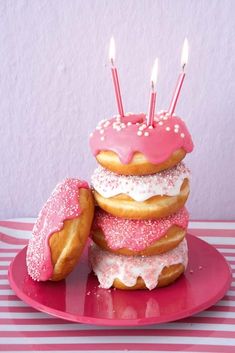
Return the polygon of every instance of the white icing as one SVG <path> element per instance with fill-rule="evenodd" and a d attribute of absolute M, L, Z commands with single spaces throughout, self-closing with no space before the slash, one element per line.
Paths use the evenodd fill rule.
<path fill-rule="evenodd" d="M 185 178 L 189 179 L 190 175 L 189 169 L 181 162 L 175 167 L 152 175 L 142 176 L 133 176 L 119 175 L 107 170 L 100 166 L 96 168 L 91 178 L 91 182 L 94 189 L 103 197 L 108 198 L 121 194 L 126 194 L 136 201 L 144 201 L 156 195 L 163 195 L 174 196 L 179 194 L 183 182 Z"/>
<path fill-rule="evenodd" d="M 101 249 L 96 244 L 92 244 L 89 250 L 89 258 L 93 271 L 97 275 L 101 288 L 105 288 L 107 289 L 111 287 L 115 279 L 117 278 L 124 284 L 129 287 L 135 286 L 138 277 L 141 277 L 144 281 L 149 291 L 157 286 L 159 276 L 165 266 L 168 266 L 182 263 L 186 269 L 188 261 L 188 251 L 186 238 L 177 247 L 170 251 L 159 255 L 147 256 L 127 256 L 114 254 Z"/>

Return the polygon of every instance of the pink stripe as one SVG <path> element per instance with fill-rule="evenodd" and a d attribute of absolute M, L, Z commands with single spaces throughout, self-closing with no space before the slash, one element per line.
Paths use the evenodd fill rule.
<path fill-rule="evenodd" d="M 14 257 L 14 255 L 11 256 L 13 257 L 1 257 L 0 255 L 0 261 L 11 261 Z"/>
<path fill-rule="evenodd" d="M 15 238 L 11 236 L 5 235 L 7 234 L 0 233 L 0 240 L 5 242 L 6 243 L 11 244 L 24 245 L 28 244 L 28 239 L 21 239 Z"/>
<path fill-rule="evenodd" d="M 17 300 L 18 301 L 22 301 L 15 295 L 0 295 L 0 300 L 4 300 L 13 301 Z"/>
<path fill-rule="evenodd" d="M 9 249 L 0 249 L 0 253 L 13 253 L 13 256 L 16 252 L 17 253 L 23 248 L 13 248 L 15 249 L 11 248 Z"/>
<path fill-rule="evenodd" d="M 28 307 L 15 306 L 13 307 L 0 307 L 0 312 L 5 312 L 20 313 L 37 312 L 38 312 L 37 310 L 33 308 L 28 306 Z"/>
<path fill-rule="evenodd" d="M 7 279 L 8 277 L 8 275 L 6 274 L 0 274 L 0 279 Z"/>
<path fill-rule="evenodd" d="M 21 230 L 31 231 L 33 228 L 34 224 L 32 223 L 24 223 L 12 221 L 0 221 L 0 226 L 5 227 L 12 229 Z"/>
<path fill-rule="evenodd" d="M 11 289 L 10 285 L 8 284 L 0 284 L 0 289 Z"/>
<path fill-rule="evenodd" d="M 224 219 L 217 220 L 219 219 L 213 220 L 196 220 L 190 219 L 190 222 L 197 222 L 195 223 L 199 222 L 203 222 L 214 223 L 218 223 L 218 224 L 222 222 L 223 223 L 234 223 L 235 221 L 235 220 L 222 220 Z"/>
<path fill-rule="evenodd" d="M 189 229 L 189 233 L 194 235 L 197 236 L 204 237 L 202 236 L 207 236 L 212 237 L 219 236 L 234 237 L 235 235 L 235 229 L 233 230 L 229 229 L 225 230 L 227 229 Z"/>
<path fill-rule="evenodd" d="M 235 318 L 231 318 L 213 317 L 202 317 L 192 316 L 178 321 L 178 322 L 187 323 L 191 323 L 214 324 L 230 324 L 234 325 L 235 323 Z"/>
<path fill-rule="evenodd" d="M 62 320 L 63 319 L 56 318 L 50 317 L 52 318 L 36 319 L 29 318 L 27 319 L 17 319 L 19 318 L 14 319 L 15 318 L 7 319 L 0 319 L 0 324 L 3 324 L 8 325 L 13 323 L 13 319 L 14 320 L 14 325 L 15 325 L 19 326 L 19 327 L 16 328 L 20 331 L 20 325 L 62 325 L 71 324 L 71 322 Z M 60 332 L 66 332 L 66 330 L 62 331 Z"/>
<path fill-rule="evenodd" d="M 5 351 L 45 351 L 49 350 L 54 351 L 77 351 L 92 350 L 90 351 L 102 350 L 107 351 L 116 350 L 129 351 L 127 350 L 148 351 L 159 351 L 157 350 L 166 351 L 190 352 L 227 353 L 234 353 L 234 347 L 232 346 L 203 345 L 201 344 L 196 345 L 188 344 L 172 344 L 166 343 L 166 344 L 130 343 L 110 343 L 106 344 L 102 343 L 76 344 L 35 344 L 5 344 L 0 346 L 0 350 Z"/>
<path fill-rule="evenodd" d="M 8 266 L 0 266 L 0 270 L 8 270 Z"/>
<path fill-rule="evenodd" d="M 169 337 L 169 336 L 180 337 L 204 337 L 227 338 L 235 338 L 235 332 L 227 331 L 199 330 L 187 330 L 153 329 L 143 329 L 139 330 L 133 329 L 123 329 L 118 330 L 114 329 L 109 330 L 105 329 L 101 329 L 97 330 L 93 329 L 87 330 L 73 330 L 59 331 L 55 330 L 49 331 L 50 330 L 42 331 L 23 331 L 24 337 L 57 337 L 63 331 L 66 337 L 107 337 L 112 336 L 116 337 L 123 336 L 127 337 L 132 336 L 142 336 L 149 337 L 153 336 L 158 337 L 164 336 Z M 22 337 L 22 332 L 18 331 L 9 331 L 1 332 L 1 337 Z"/>

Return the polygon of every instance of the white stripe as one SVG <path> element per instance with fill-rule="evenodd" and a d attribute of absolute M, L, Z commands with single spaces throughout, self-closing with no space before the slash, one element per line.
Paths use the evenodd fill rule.
<path fill-rule="evenodd" d="M 9 257 L 14 258 L 15 257 L 15 253 L 14 252 L 12 253 L 1 253 L 1 249 L 0 252 L 0 260 L 2 258 Z"/>
<path fill-rule="evenodd" d="M 9 266 L 11 262 L 11 260 L 5 261 L 1 261 L 0 259 L 0 266 Z"/>
<path fill-rule="evenodd" d="M 228 295 L 235 295 L 235 291 L 231 290 L 230 290 L 225 294 Z"/>
<path fill-rule="evenodd" d="M 18 301 L 19 300 L 13 301 L 6 301 L 2 300 L 4 301 L 0 301 L 0 307 L 16 307 L 21 306 L 19 307 L 24 307 L 28 306 L 28 305 L 24 303 L 24 302 L 20 300 Z"/>
<path fill-rule="evenodd" d="M 234 245 L 235 243 L 235 241 L 233 237 L 203 237 L 203 240 L 209 243 L 210 244 L 219 244 L 230 245 Z"/>
<path fill-rule="evenodd" d="M 235 249 L 231 249 L 233 248 L 229 249 L 230 248 L 226 249 L 228 248 L 223 248 L 222 246 L 218 246 L 217 248 L 220 252 L 225 254 L 226 253 L 234 253 L 235 255 Z"/>
<path fill-rule="evenodd" d="M 19 250 L 17 251 L 21 250 L 24 246 L 25 248 L 25 245 L 17 244 L 11 244 L 1 241 L 0 242 L 0 249 L 11 249 L 11 248 Z"/>
<path fill-rule="evenodd" d="M 235 222 L 198 222 L 190 221 L 189 224 L 189 230 L 192 229 L 218 229 L 231 230 L 235 230 Z"/>
<path fill-rule="evenodd" d="M 0 295 L 15 295 L 14 291 L 10 289 L 0 289 Z"/>
<path fill-rule="evenodd" d="M 6 285 L 4 284 L 9 284 L 9 283 L 8 279 L 0 279 L 0 284 Z"/>
<path fill-rule="evenodd" d="M 235 261 L 235 256 L 226 256 L 226 253 L 225 256 L 228 261 Z"/>
<path fill-rule="evenodd" d="M 0 270 L 0 275 L 6 275 L 8 271 L 6 270 Z"/>
<path fill-rule="evenodd" d="M 208 311 L 203 311 L 195 315 L 195 317 L 206 317 L 229 318 L 235 318 L 235 312 L 218 311 L 212 311 L 206 310 Z"/>
<path fill-rule="evenodd" d="M 119 343 L 142 343 L 146 341 L 146 336 L 118 336 L 118 340 L 116 336 L 112 336 L 78 337 L 60 337 L 56 337 L 34 337 L 32 342 L 35 344 L 76 344 L 107 343 L 113 343 L 116 341 Z M 206 337 L 189 337 L 183 336 L 179 337 L 175 336 L 168 336 L 166 341 L 166 337 L 162 336 L 148 336 L 147 339 L 148 343 L 171 344 L 181 344 L 182 342 L 185 344 L 197 344 L 200 340 L 200 344 L 209 345 L 214 345 L 235 346 L 235 338 L 228 338 Z M 30 342 L 32 338 L 24 337 L 11 337 L 10 342 L 12 344 L 26 344 Z M 0 344 L 9 344 L 9 337 L 0 338 Z"/>
<path fill-rule="evenodd" d="M 1 319 L 19 319 L 17 318 L 24 319 L 52 319 L 56 318 L 45 313 L 39 312 L 34 312 L 30 313 L 30 312 L 21 313 L 17 312 L 16 313 L 12 312 L 2 312 L 1 315 Z"/>
<path fill-rule="evenodd" d="M 98 326 L 79 324 L 73 323 L 75 324 L 63 324 L 31 325 L 33 324 L 16 326 L 14 325 L 8 325 L 4 324 L 0 325 L 0 332 L 8 331 L 6 332 L 12 331 L 16 331 L 17 326 L 21 331 L 28 331 L 32 332 L 45 331 L 49 332 L 52 331 L 73 331 L 77 330 L 81 331 L 92 330 L 113 330 L 113 327 L 109 326 Z M 170 323 L 162 325 L 150 325 L 145 327 L 146 330 L 152 329 L 163 330 L 187 330 L 191 331 L 204 330 L 222 331 L 229 332 L 234 332 L 234 325 L 224 324 L 207 324 L 177 323 Z M 142 331 L 143 327 L 138 327 L 134 326 L 132 327 L 125 328 L 126 331 L 133 329 Z M 115 327 L 115 330 L 122 330 L 124 327 Z"/>
<path fill-rule="evenodd" d="M 30 231 L 14 229 L 9 228 L 0 226 L 0 232 L 9 236 L 19 239 L 29 239 L 31 236 L 32 232 Z"/>
<path fill-rule="evenodd" d="M 231 269 L 235 269 L 235 265 L 231 264 L 230 265 Z"/>
<path fill-rule="evenodd" d="M 22 223 L 35 223 L 36 219 L 37 218 L 14 218 L 10 219 L 7 219 L 7 221 L 17 222 Z"/>

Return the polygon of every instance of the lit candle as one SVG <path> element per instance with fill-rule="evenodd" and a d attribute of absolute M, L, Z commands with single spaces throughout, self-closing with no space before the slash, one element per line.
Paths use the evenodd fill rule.
<path fill-rule="evenodd" d="M 112 74 L 115 92 L 116 99 L 119 113 L 119 114 L 122 118 L 124 116 L 124 112 L 123 107 L 121 95 L 119 81 L 117 70 L 117 69 L 114 64 L 115 58 L 115 44 L 114 39 L 115 38 L 111 37 L 109 51 L 109 58 L 112 66 L 111 67 Z"/>
<path fill-rule="evenodd" d="M 149 105 L 148 113 L 147 118 L 147 124 L 148 126 L 152 126 L 154 121 L 155 110 L 156 102 L 156 94 L 157 96 L 156 89 L 156 85 L 158 73 L 158 58 L 156 58 L 152 69 L 151 78 L 151 89 Z"/>
<path fill-rule="evenodd" d="M 188 42 L 187 38 L 185 38 L 182 50 L 181 59 L 181 63 L 182 71 L 179 76 L 175 90 L 171 101 L 170 106 L 168 110 L 169 114 L 172 115 L 174 113 L 179 96 L 182 86 L 185 76 L 185 68 L 188 61 Z"/>

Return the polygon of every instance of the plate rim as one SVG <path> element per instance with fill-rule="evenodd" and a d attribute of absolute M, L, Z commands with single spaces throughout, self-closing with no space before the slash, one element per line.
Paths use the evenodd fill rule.
<path fill-rule="evenodd" d="M 97 318 L 89 316 L 82 315 L 77 315 L 75 320 L 75 315 L 49 307 L 42 304 L 32 299 L 19 289 L 14 281 L 12 269 L 17 258 L 19 256 L 24 252 L 26 253 L 27 245 L 18 252 L 10 263 L 8 270 L 8 278 L 10 286 L 17 296 L 26 304 L 39 311 L 58 318 L 75 323 L 89 324 L 103 326 L 114 326 L 133 327 L 143 325 L 143 326 L 147 325 L 158 324 L 176 321 L 186 318 L 203 311 L 207 309 L 215 304 L 224 297 L 230 286 L 232 281 L 232 271 L 230 265 L 222 254 L 212 245 L 200 238 L 189 233 L 186 234 L 187 238 L 190 237 L 196 239 L 199 243 L 201 242 L 212 248 L 223 260 L 225 265 L 227 266 L 227 279 L 216 295 L 212 299 L 210 298 L 206 301 L 190 309 L 184 309 L 177 315 L 176 313 L 167 316 L 167 321 L 164 316 L 146 318 L 128 319 Z M 160 289 L 164 291 L 164 288 Z"/>

